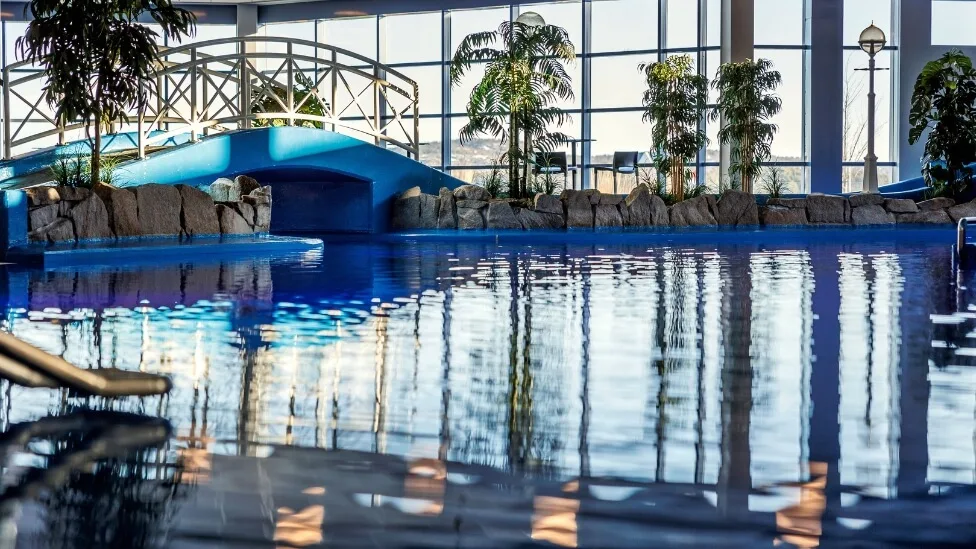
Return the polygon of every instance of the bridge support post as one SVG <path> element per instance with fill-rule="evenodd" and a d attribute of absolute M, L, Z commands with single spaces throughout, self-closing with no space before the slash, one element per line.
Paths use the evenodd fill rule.
<path fill-rule="evenodd" d="M 239 72 L 239 107 L 241 120 L 240 125 L 241 129 L 248 129 L 252 128 L 251 115 L 251 83 L 249 67 L 248 54 L 255 53 L 255 45 L 247 40 L 248 36 L 256 35 L 258 31 L 258 15 L 257 4 L 237 4 L 237 36 L 240 40 L 239 45 L 239 52 L 241 56 Z"/>

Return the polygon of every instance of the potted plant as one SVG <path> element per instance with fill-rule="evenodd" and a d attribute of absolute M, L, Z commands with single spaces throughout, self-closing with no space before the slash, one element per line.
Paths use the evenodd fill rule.
<path fill-rule="evenodd" d="M 717 105 L 711 113 L 711 120 L 721 122 L 718 136 L 721 143 L 730 146 L 730 163 L 728 169 L 729 176 L 737 181 L 739 189 L 752 194 L 754 180 L 761 174 L 764 162 L 768 161 L 771 155 L 771 144 L 778 127 L 768 121 L 782 109 L 782 101 L 774 92 L 782 81 L 781 74 L 773 69 L 769 59 L 747 60 L 737 63 L 727 63 L 720 66 L 712 86 L 719 94 Z"/>
<path fill-rule="evenodd" d="M 19 54 L 25 60 L 41 66 L 48 85 L 44 88 L 44 99 L 55 111 L 55 120 L 64 125 L 80 120 L 89 130 L 95 126 L 90 163 L 90 174 L 101 174 L 101 129 L 114 121 L 128 122 L 127 112 L 145 101 L 147 93 L 156 84 L 156 73 L 159 66 L 157 33 L 139 20 L 144 17 L 159 26 L 163 34 L 176 41 L 195 32 L 195 16 L 189 11 L 174 6 L 171 0 L 70 0 L 55 2 L 48 0 L 30 0 L 28 7 L 32 17 L 24 35 L 16 43 Z"/>
<path fill-rule="evenodd" d="M 697 73 L 691 57 L 687 55 L 667 57 L 664 61 L 640 65 L 639 69 L 645 74 L 647 88 L 644 93 L 643 102 L 645 109 L 643 120 L 651 124 L 653 149 L 660 151 L 667 161 L 672 193 L 679 202 L 685 198 L 686 164 L 709 142 L 699 123 L 707 107 L 707 78 Z"/>
<path fill-rule="evenodd" d="M 565 134 L 550 129 L 554 126 L 558 128 L 568 119 L 568 115 L 552 105 L 558 99 L 573 99 L 572 81 L 563 63 L 575 61 L 575 49 L 565 28 L 546 24 L 538 14 L 527 12 L 514 21 L 503 22 L 496 31 L 479 32 L 469 35 L 462 41 L 454 55 L 450 69 L 452 85 L 457 86 L 474 63 L 485 63 L 485 74 L 472 91 L 466 109 L 469 121 L 460 131 L 459 137 L 462 145 L 480 135 L 486 134 L 500 139 L 508 147 L 503 159 L 509 167 L 510 194 L 519 198 L 527 193 L 526 180 L 533 150 L 549 151 L 568 138 Z"/>
<path fill-rule="evenodd" d="M 976 160 L 976 76 L 971 59 L 958 50 L 951 50 L 938 59 L 927 63 L 917 78 L 911 100 L 909 143 L 914 145 L 927 132 L 923 159 L 923 173 L 927 184 L 939 194 L 959 195 L 969 188 L 973 177 L 972 165 Z"/>

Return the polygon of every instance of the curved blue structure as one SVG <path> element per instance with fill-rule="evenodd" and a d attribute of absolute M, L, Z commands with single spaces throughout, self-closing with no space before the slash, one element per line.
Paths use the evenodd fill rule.
<path fill-rule="evenodd" d="M 218 134 L 200 142 L 180 146 L 119 166 L 115 175 L 123 186 L 151 183 L 171 184 L 208 185 L 218 178 L 250 175 L 274 188 L 272 230 L 276 232 L 382 232 L 388 229 L 392 204 L 398 194 L 417 185 L 425 192 L 436 194 L 441 187 L 455 188 L 463 182 L 395 152 L 351 137 L 324 130 L 296 127 L 271 127 Z"/>

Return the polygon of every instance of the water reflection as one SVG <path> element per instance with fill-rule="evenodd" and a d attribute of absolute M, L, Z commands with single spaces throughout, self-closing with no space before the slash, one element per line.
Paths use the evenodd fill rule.
<path fill-rule="evenodd" d="M 479 466 L 561 483 L 562 490 L 533 499 L 531 527 L 538 539 L 565 546 L 581 545 L 576 520 L 581 498 L 614 497 L 590 480 L 684 486 L 723 517 L 747 520 L 754 513 L 773 513 L 787 544 L 817 546 L 824 517 L 853 497 L 895 498 L 975 483 L 976 375 L 971 368 L 976 301 L 967 288 L 968 274 L 954 287 L 947 244 L 892 239 L 881 244 L 707 245 L 576 244 L 414 243 L 401 244 L 329 243 L 323 256 L 290 261 L 177 266 L 157 269 L 9 272 L 6 328 L 39 347 L 86 367 L 109 366 L 170 374 L 176 386 L 161 413 L 175 425 L 182 458 L 193 465 L 195 484 L 209 483 L 217 455 L 260 456 L 268 443 L 400 455 L 410 462 L 398 495 L 368 502 L 428 517 L 446 515 L 448 462 Z M 304 504 L 278 507 L 275 534 L 293 545 L 316 544 L 329 511 Z M 41 416 L 54 395 L 11 387 L 3 422 L 21 421 Z"/>

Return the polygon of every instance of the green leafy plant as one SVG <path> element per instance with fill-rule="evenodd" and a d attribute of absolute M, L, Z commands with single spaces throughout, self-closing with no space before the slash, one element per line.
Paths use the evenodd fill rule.
<path fill-rule="evenodd" d="M 717 194 L 720 195 L 730 191 L 737 191 L 741 190 L 740 184 L 740 180 L 731 174 L 728 174 L 721 178 L 718 184 Z"/>
<path fill-rule="evenodd" d="M 128 122 L 126 113 L 146 100 L 147 94 L 156 84 L 156 74 L 160 66 L 156 32 L 139 20 L 144 17 L 152 21 L 169 39 L 177 41 L 195 31 L 195 16 L 189 11 L 174 6 L 171 0 L 29 0 L 28 7 L 32 18 L 23 37 L 18 38 L 16 48 L 23 59 L 43 67 L 43 74 L 46 81 L 43 98 L 55 111 L 55 119 L 63 125 L 80 119 L 90 131 L 94 127 L 91 149 L 92 172 L 100 174 L 102 126 L 115 121 Z"/>
<path fill-rule="evenodd" d="M 769 122 L 782 109 L 782 101 L 774 92 L 782 81 L 781 74 L 773 69 L 772 62 L 767 59 L 747 60 L 737 63 L 727 63 L 720 66 L 712 86 L 719 94 L 717 105 L 711 113 L 711 119 L 722 124 L 717 134 L 721 143 L 730 145 L 730 157 L 729 174 L 738 179 L 739 188 L 746 192 L 753 192 L 753 181 L 762 173 L 762 165 L 771 157 L 771 145 L 778 126 Z"/>
<path fill-rule="evenodd" d="M 536 14 L 528 12 L 515 21 L 504 21 L 496 31 L 478 32 L 464 38 L 454 54 L 450 69 L 452 85 L 457 87 L 474 63 L 484 63 L 484 76 L 471 92 L 466 109 L 469 120 L 460 130 L 459 137 L 462 145 L 480 135 L 490 135 L 501 140 L 507 147 L 506 159 L 509 169 L 510 195 L 526 196 L 531 152 L 537 150 L 550 151 L 569 137 L 555 130 L 568 120 L 568 115 L 553 105 L 559 99 L 573 99 L 572 80 L 563 63 L 575 61 L 575 48 L 564 28 L 547 24 Z"/>
<path fill-rule="evenodd" d="M 684 197 L 686 174 L 686 165 L 709 140 L 699 123 L 707 107 L 707 77 L 696 73 L 692 58 L 687 55 L 669 57 L 663 61 L 640 65 L 639 69 L 644 73 L 647 86 L 643 98 L 645 111 L 642 119 L 652 125 L 652 150 L 658 150 L 667 160 L 669 179 L 673 193 L 680 202 Z"/>
<path fill-rule="evenodd" d="M 543 169 L 537 175 L 533 169 L 529 176 L 530 180 L 528 187 L 531 195 L 541 193 L 551 195 L 555 194 L 563 188 L 558 182 L 554 174 L 550 170 L 552 167 L 551 158 L 546 155 L 538 154 L 533 157 L 531 164 L 533 166 L 538 166 Z"/>
<path fill-rule="evenodd" d="M 90 155 L 80 152 L 59 154 L 49 168 L 53 181 L 59 186 L 82 188 L 92 188 L 97 181 L 111 185 L 115 184 L 118 167 L 122 160 L 117 156 L 103 156 L 100 165 L 101 177 L 92 179 L 92 164 Z"/>
<path fill-rule="evenodd" d="M 294 72 L 295 84 L 292 93 L 295 105 L 301 105 L 294 114 L 315 117 L 324 117 L 327 111 L 326 105 L 316 92 L 314 82 L 302 71 Z M 252 113 L 282 113 L 281 105 L 287 105 L 287 90 L 283 87 L 275 84 L 270 87 L 274 97 L 266 93 L 252 106 Z M 280 117 L 258 119 L 253 122 L 254 127 L 282 126 L 286 125 L 288 120 L 286 115 L 284 114 Z M 322 129 L 325 123 L 312 120 L 297 119 L 295 125 L 303 127 Z"/>
<path fill-rule="evenodd" d="M 506 181 L 504 172 L 503 170 L 504 166 L 500 160 L 494 160 L 488 173 L 484 175 L 478 176 L 475 180 L 475 184 L 482 186 L 485 190 L 495 198 L 505 198 L 508 194 L 508 181 Z"/>
<path fill-rule="evenodd" d="M 958 50 L 951 50 L 938 59 L 927 63 L 916 80 L 911 101 L 909 143 L 915 145 L 927 131 L 923 160 L 923 172 L 927 185 L 937 191 L 958 196 L 972 184 L 973 170 L 969 165 L 976 161 L 976 74 L 971 59 Z"/>
<path fill-rule="evenodd" d="M 768 196 L 770 198 L 778 198 L 782 196 L 787 189 L 787 184 L 783 176 L 781 168 L 776 167 L 772 167 L 766 170 L 766 175 L 764 179 L 763 190 Z"/>

